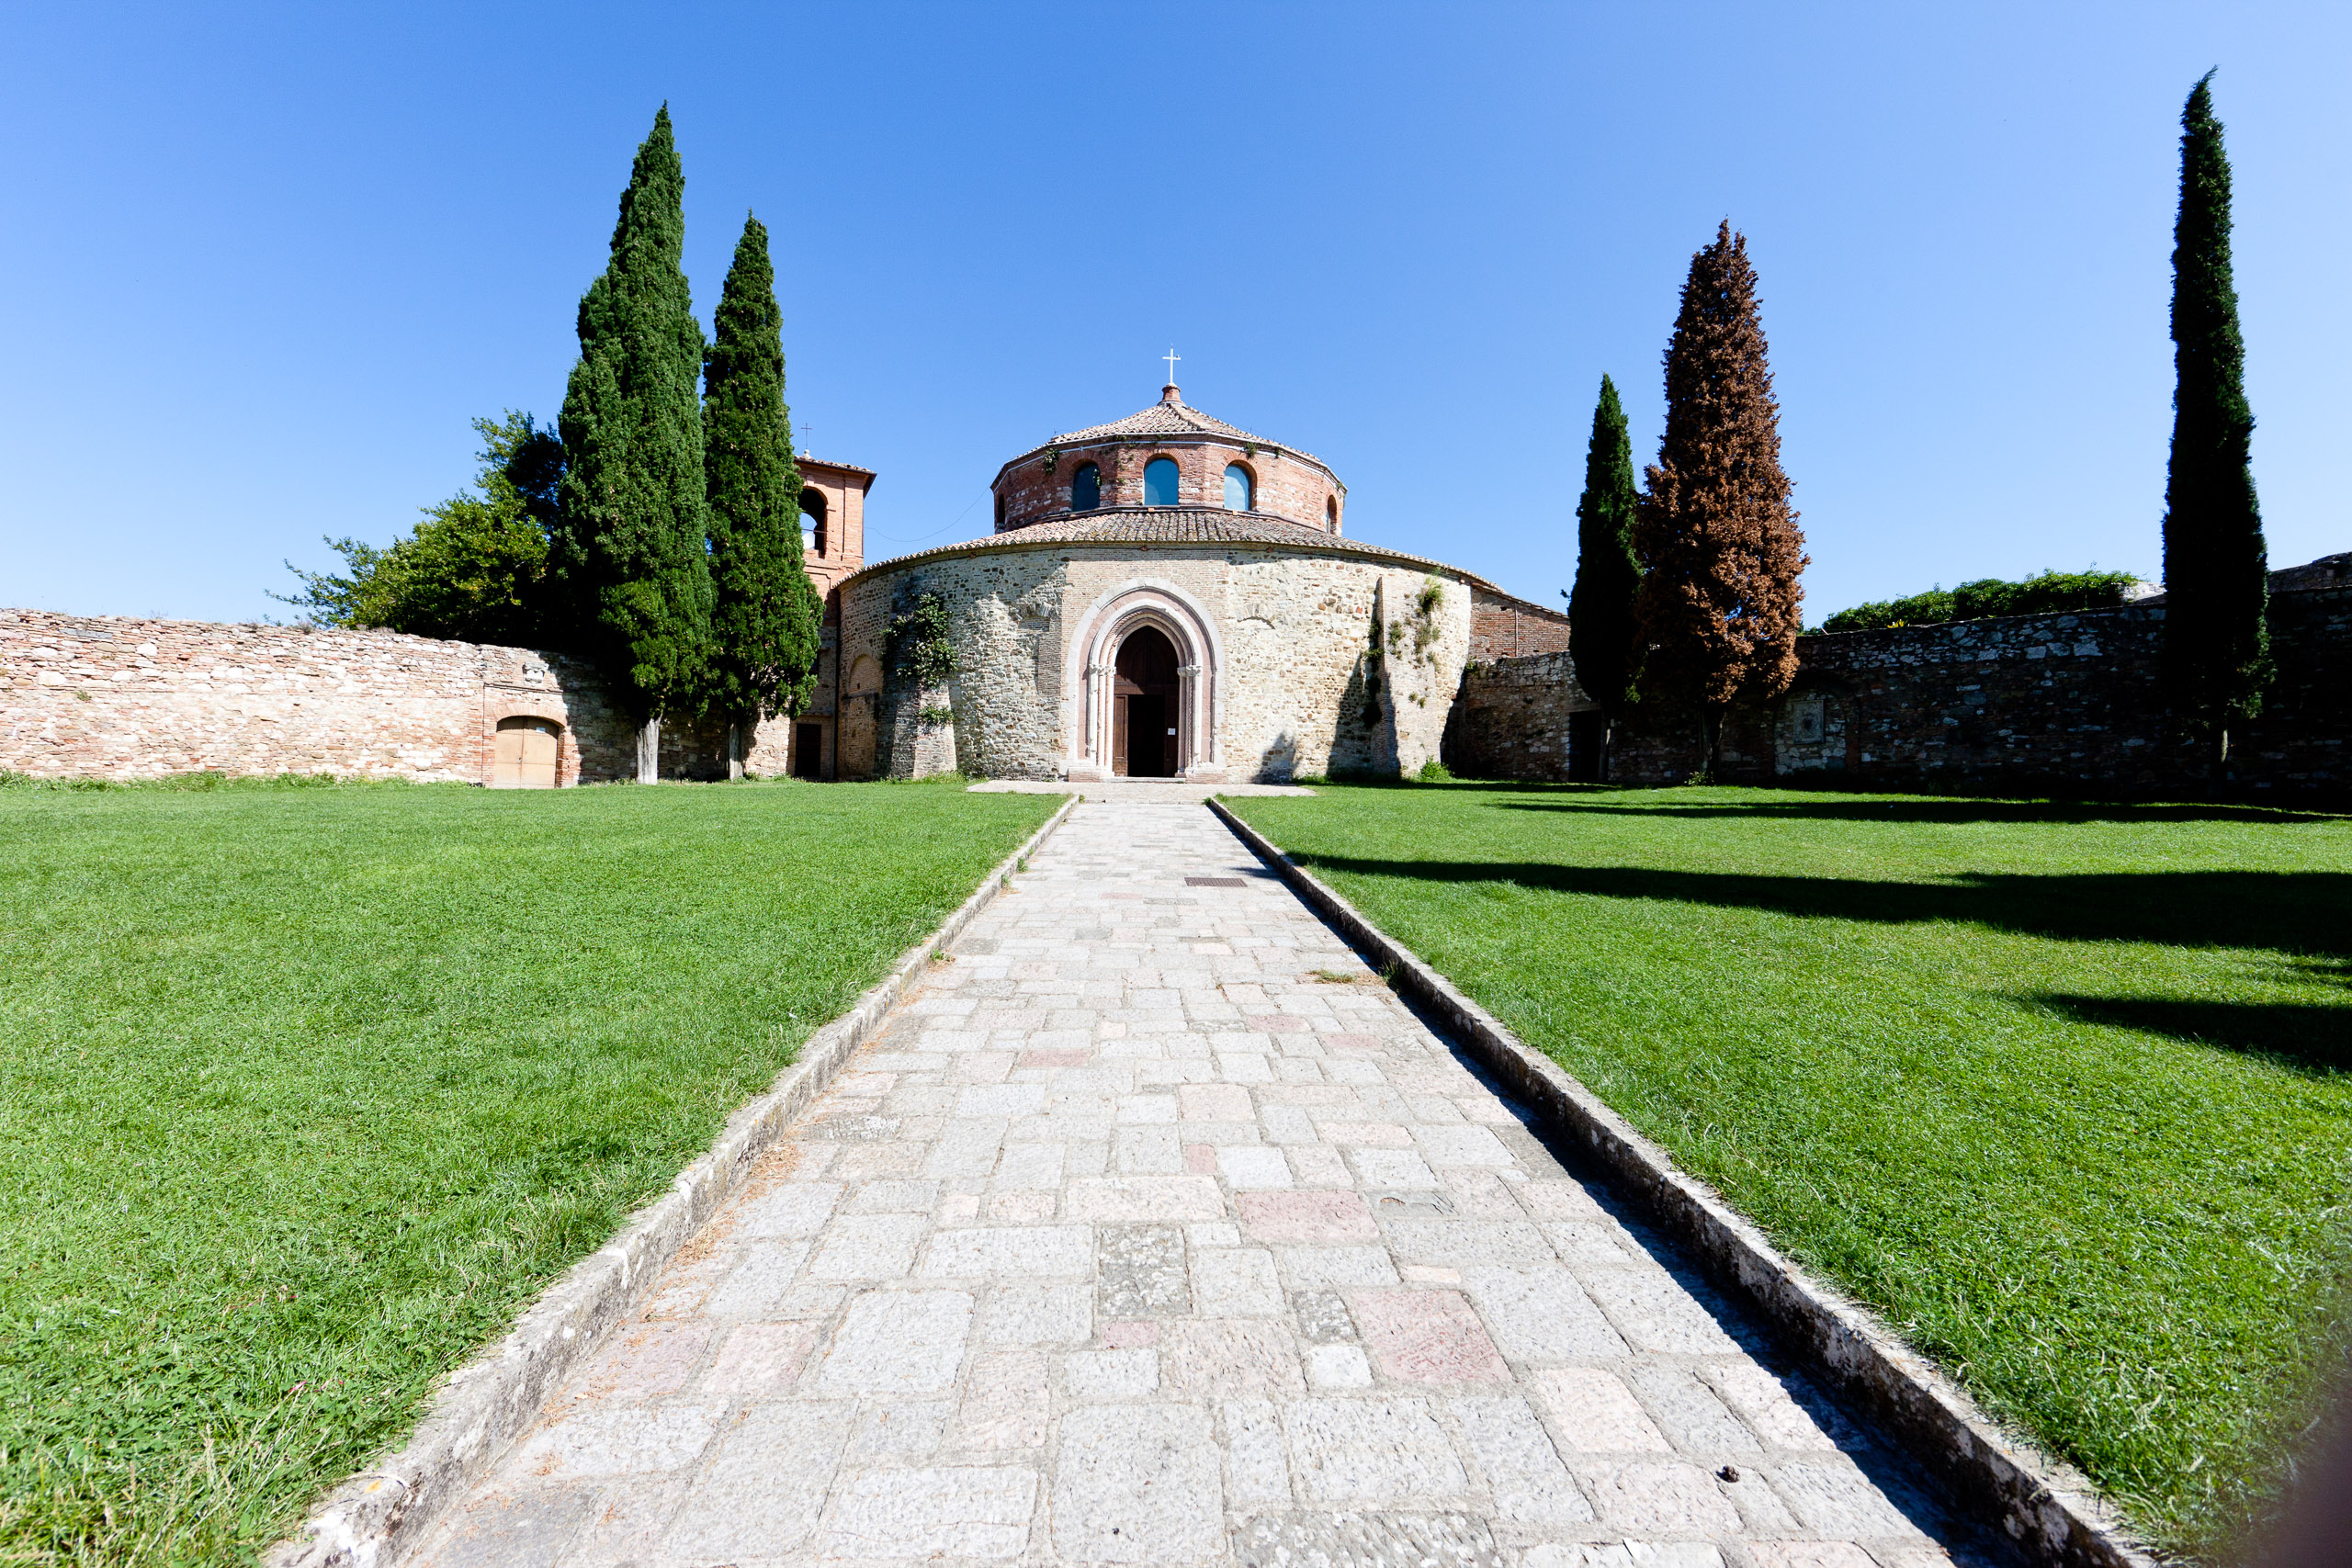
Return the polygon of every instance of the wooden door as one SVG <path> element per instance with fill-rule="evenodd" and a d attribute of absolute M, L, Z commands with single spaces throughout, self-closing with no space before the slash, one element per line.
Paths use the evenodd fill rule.
<path fill-rule="evenodd" d="M 1130 694 L 1121 694 L 1114 697 L 1113 771 L 1117 777 L 1129 775 Z"/>
<path fill-rule="evenodd" d="M 559 727 L 548 719 L 526 716 L 502 719 L 495 733 L 491 788 L 556 788 L 560 750 Z"/>
<path fill-rule="evenodd" d="M 546 721 L 540 721 L 521 731 L 523 741 L 519 770 L 521 787 L 551 789 L 557 786 L 559 743 L 554 725 Z"/>

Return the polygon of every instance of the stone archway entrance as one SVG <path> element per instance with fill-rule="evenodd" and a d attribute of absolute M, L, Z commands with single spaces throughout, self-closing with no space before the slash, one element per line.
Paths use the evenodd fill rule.
<path fill-rule="evenodd" d="M 1146 624 L 1130 632 L 1119 644 L 1114 664 L 1113 771 L 1115 776 L 1173 777 L 1179 772 L 1179 659 L 1173 644 L 1156 627 Z"/>
<path fill-rule="evenodd" d="M 1170 584 L 1141 580 L 1105 593 L 1080 617 L 1067 650 L 1069 688 L 1074 696 L 1066 778 L 1096 781 L 1114 775 L 1217 781 L 1225 777 L 1218 739 L 1220 643 L 1209 616 L 1194 600 Z"/>

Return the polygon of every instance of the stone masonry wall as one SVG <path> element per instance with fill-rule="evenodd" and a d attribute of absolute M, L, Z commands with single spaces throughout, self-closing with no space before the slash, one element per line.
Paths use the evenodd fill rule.
<path fill-rule="evenodd" d="M 2206 788 L 2204 752 L 2170 720 L 2158 675 L 2164 607 L 2159 602 L 2084 614 L 1999 618 L 1800 639 L 1801 673 L 1778 702 L 1736 705 L 1725 727 L 1721 773 L 1727 782 L 1839 781 L 1865 786 L 2046 791 L 2145 795 Z M 2233 734 L 2229 783 L 2259 793 L 2341 795 L 2352 790 L 2352 589 L 2274 592 L 2269 618 L 2277 677 L 2260 716 Z M 1652 714 L 1627 725 L 1613 757 L 1619 780 L 1667 782 L 1688 775 L 1700 761 L 1696 721 Z"/>
<path fill-rule="evenodd" d="M 1445 739 L 1444 761 L 1453 772 L 1471 778 L 1565 781 L 1570 777 L 1572 717 L 1594 706 L 1577 683 L 1570 656 L 1565 649 L 1476 662 L 1467 668 Z"/>
<path fill-rule="evenodd" d="M 2165 710 L 2157 670 L 2165 608 L 2159 601 L 2083 614 L 2010 617 L 1800 638 L 1801 672 L 1781 699 L 1736 705 L 1726 720 L 1718 776 L 1730 783 L 1836 783 L 1869 787 L 2151 795 L 2207 788 L 2202 749 L 2182 738 Z M 2270 626 L 2277 676 L 2262 716 L 2233 736 L 2231 783 L 2258 794 L 2352 795 L 2352 586 L 2299 588 L 2282 572 L 2270 603 Z M 1565 653 L 1477 662 L 1466 670 L 1445 747 L 1448 764 L 1468 776 L 1560 780 L 1571 777 L 1572 733 L 1597 746 L 1599 728 L 1578 730 L 1576 716 L 1592 711 Z M 1704 756 L 1697 715 L 1646 708 L 1618 727 L 1611 776 L 1621 783 L 1676 783 L 1691 775 Z"/>
<path fill-rule="evenodd" d="M 0 610 L 0 769 L 42 777 L 85 776 L 124 781 L 204 771 L 243 775 L 294 773 L 486 784 L 498 720 L 536 715 L 563 725 L 558 773 L 564 784 L 625 776 L 633 772 L 633 731 L 607 705 L 595 677 L 579 661 L 536 650 L 440 641 L 384 632 L 69 615 L 37 611 Z"/>
<path fill-rule="evenodd" d="M 939 594 L 953 615 L 959 668 L 946 695 L 955 712 L 954 755 L 966 772 L 990 777 L 1059 778 L 1069 769 L 1083 693 L 1065 690 L 1066 649 L 1092 604 L 1129 583 L 1164 583 L 1204 608 L 1221 640 L 1215 757 L 1197 761 L 1234 780 L 1279 779 L 1360 769 L 1413 772 L 1436 754 L 1470 640 L 1469 585 L 1442 575 L 1437 603 L 1422 615 L 1423 573 L 1364 559 L 1250 547 L 1016 548 L 933 558 L 872 572 L 844 586 L 842 655 L 849 673 L 842 713 L 842 776 L 893 772 L 908 728 L 899 710 L 918 700 L 885 676 L 887 624 L 927 592 Z"/>

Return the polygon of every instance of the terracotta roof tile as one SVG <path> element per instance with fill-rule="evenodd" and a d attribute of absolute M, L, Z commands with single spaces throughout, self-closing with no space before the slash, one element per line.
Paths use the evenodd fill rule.
<path fill-rule="evenodd" d="M 1168 507 L 1106 508 L 1087 513 L 1067 514 L 979 539 L 922 550 L 866 565 L 858 575 L 933 557 L 986 552 L 989 549 L 1122 544 L 1220 545 L 1272 546 L 1390 560 L 1424 570 L 1441 568 L 1491 592 L 1500 592 L 1484 579 L 1440 561 L 1333 536 L 1320 529 L 1261 513 L 1238 513 L 1212 507 Z"/>

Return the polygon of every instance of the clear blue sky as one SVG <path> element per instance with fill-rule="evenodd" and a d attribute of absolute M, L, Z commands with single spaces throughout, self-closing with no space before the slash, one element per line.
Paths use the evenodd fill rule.
<path fill-rule="evenodd" d="M 985 485 L 1002 459 L 1048 435 L 1146 406 L 1172 342 L 1188 401 L 1321 456 L 1350 483 L 1351 535 L 1459 563 L 1546 604 L 1571 581 L 1581 456 L 1600 375 L 1617 377 L 1645 461 L 1659 426 L 1659 361 L 1690 254 L 1726 215 L 1751 241 L 1781 400 L 1785 457 L 1809 538 L 1808 616 L 1936 582 L 2090 564 L 2155 572 L 2172 380 L 2165 320 L 2181 99 L 2211 65 L 2237 174 L 2236 254 L 2257 420 L 2256 465 L 2275 564 L 2352 547 L 2352 6 L 17 6 L 0 68 L 6 236 L 0 251 L 0 603 L 97 613 L 259 619 L 286 558 L 326 566 L 322 533 L 386 542 L 472 473 L 471 416 L 514 406 L 552 418 L 572 355 L 575 300 L 600 267 L 632 152 L 668 99 L 687 169 L 688 268 L 706 321 L 747 208 L 777 233 L 792 403 L 817 452 L 876 468 L 869 558 L 985 532 Z"/>

